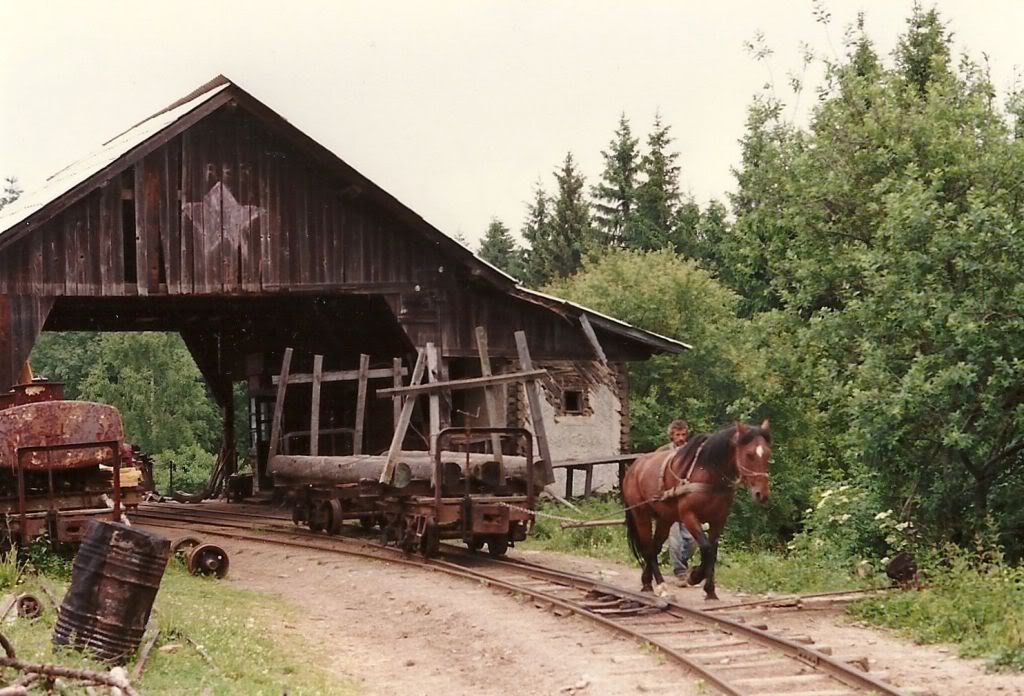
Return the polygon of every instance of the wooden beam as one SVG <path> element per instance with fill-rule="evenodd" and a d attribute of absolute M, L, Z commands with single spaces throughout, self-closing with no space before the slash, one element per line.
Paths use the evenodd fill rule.
<path fill-rule="evenodd" d="M 281 432 L 281 424 L 285 398 L 293 350 L 290 347 L 285 349 L 280 373 L 281 379 L 279 383 L 272 422 L 271 436 L 269 444 L 267 457 L 269 462 L 270 458 L 276 455 Z"/>
<path fill-rule="evenodd" d="M 495 375 L 484 377 L 435 382 L 428 384 L 378 390 L 376 395 L 381 398 L 398 395 L 408 396 L 422 394 L 438 393 L 449 390 L 456 391 L 517 382 L 531 382 L 547 375 L 547 371 L 542 369 L 534 370 L 530 369 L 519 372 Z"/>
<path fill-rule="evenodd" d="M 537 382 L 530 380 L 524 383 L 529 405 L 531 423 L 533 427 L 533 433 L 537 440 L 539 450 L 545 465 L 545 477 L 548 484 L 554 482 L 553 465 L 542 414 L 540 397 Z M 515 331 L 515 338 L 522 374 L 534 372 L 532 360 L 528 347 L 525 332 L 521 331 Z M 538 372 L 546 372 L 542 370 Z"/>
<path fill-rule="evenodd" d="M 364 354 L 360 354 L 360 361 L 357 396 L 355 430 L 353 438 L 353 454 L 360 455 L 363 453 L 363 444 L 365 413 L 366 408 L 367 388 L 370 355 Z"/>
<path fill-rule="evenodd" d="M 484 327 L 480 326 L 475 329 L 481 368 L 481 376 L 486 377 L 491 377 L 492 373 L 489 354 L 487 333 Z M 490 427 L 499 427 L 497 406 L 498 402 L 496 387 L 488 385 L 485 389 L 485 401 L 488 417 L 488 423 Z M 502 467 L 501 437 L 497 434 L 492 434 L 491 439 L 492 450 L 496 462 Z M 504 480 L 503 466 L 499 476 L 500 480 Z"/>
<path fill-rule="evenodd" d="M 360 377 L 360 372 L 357 370 L 327 371 L 322 373 L 321 382 L 352 381 L 357 381 Z M 394 373 L 392 368 L 377 368 L 368 370 L 367 375 L 368 379 L 382 379 L 392 377 Z M 297 373 L 289 376 L 288 383 L 293 384 L 311 383 L 313 379 L 313 375 L 309 373 Z M 272 383 L 276 385 L 279 380 L 279 376 L 272 376 Z M 401 376 L 405 376 L 407 372 L 406 368 L 401 368 Z"/>
<path fill-rule="evenodd" d="M 395 427 L 392 441 L 388 452 L 386 461 L 379 480 L 383 484 L 389 484 L 393 475 L 397 456 L 401 449 L 411 418 L 415 404 L 415 397 L 405 399 L 398 421 Z M 425 351 L 419 349 L 410 384 L 415 386 L 421 382 L 426 365 L 426 356 Z"/>
<path fill-rule="evenodd" d="M 436 450 L 438 434 L 440 430 L 440 388 L 428 392 L 429 396 L 429 451 L 432 455 Z M 429 342 L 426 344 L 428 381 L 435 385 L 442 384 L 438 377 L 439 357 L 436 345 Z M 411 393 L 408 398 L 415 398 Z"/>
<path fill-rule="evenodd" d="M 311 414 L 310 433 L 310 456 L 318 456 L 320 409 L 320 401 L 322 374 L 323 355 L 315 355 L 313 368 Z"/>
<path fill-rule="evenodd" d="M 393 376 L 393 386 L 399 388 L 403 386 L 402 381 L 402 377 L 405 371 L 402 367 L 402 358 L 393 358 L 393 364 L 392 368 Z M 402 396 L 393 396 L 393 426 L 396 428 L 400 418 L 402 407 Z"/>
<path fill-rule="evenodd" d="M 583 331 L 601 364 L 607 366 L 608 362 L 606 355 L 598 340 L 595 332 L 586 314 L 580 314 L 580 320 Z"/>

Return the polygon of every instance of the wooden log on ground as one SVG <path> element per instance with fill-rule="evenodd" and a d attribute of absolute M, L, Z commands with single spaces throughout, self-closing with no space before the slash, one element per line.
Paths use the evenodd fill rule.
<path fill-rule="evenodd" d="M 284 480 L 321 481 L 329 483 L 357 483 L 365 479 L 378 480 L 388 458 L 382 455 L 334 456 L 277 455 L 271 459 L 268 469 L 277 478 Z M 390 485 L 396 488 L 404 488 L 414 480 L 431 480 L 435 461 L 427 451 L 401 451 L 395 457 L 395 474 Z M 499 485 L 498 476 L 502 468 L 490 453 L 469 453 L 469 478 L 493 486 Z M 462 477 L 466 461 L 466 452 L 444 451 L 442 455 L 442 474 L 444 486 L 449 487 L 457 484 Z M 507 478 L 526 481 L 526 458 L 505 455 L 503 459 L 503 467 Z M 533 470 L 534 485 L 539 489 L 543 486 L 545 469 L 543 461 L 535 460 Z"/>

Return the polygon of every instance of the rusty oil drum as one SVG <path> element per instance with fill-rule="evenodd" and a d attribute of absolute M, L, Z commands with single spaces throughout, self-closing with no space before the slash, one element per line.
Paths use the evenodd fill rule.
<path fill-rule="evenodd" d="M 104 660 L 119 660 L 135 652 L 141 640 L 170 555 L 170 542 L 161 536 L 117 523 L 92 519 L 88 524 L 83 541 L 74 560 L 71 585 L 63 600 L 53 635 L 54 645 L 65 645 L 88 650 Z"/>

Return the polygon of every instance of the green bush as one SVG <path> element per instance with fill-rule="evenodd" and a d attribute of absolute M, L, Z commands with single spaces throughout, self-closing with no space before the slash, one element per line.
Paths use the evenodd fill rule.
<path fill-rule="evenodd" d="M 167 494 L 177 491 L 193 493 L 202 489 L 207 483 L 216 461 L 216 456 L 194 443 L 174 450 L 166 450 L 154 456 L 154 482 L 158 491 Z M 173 486 L 171 486 L 171 469 L 173 465 Z"/>
<path fill-rule="evenodd" d="M 862 601 L 852 607 L 851 613 L 870 622 L 894 628 L 922 643 L 950 642 L 959 644 L 962 656 L 984 658 L 993 669 L 1024 670 L 1024 568 L 1007 565 L 1000 552 L 986 552 L 947 545 L 941 549 L 918 559 L 925 586 L 919 591 L 894 593 Z"/>

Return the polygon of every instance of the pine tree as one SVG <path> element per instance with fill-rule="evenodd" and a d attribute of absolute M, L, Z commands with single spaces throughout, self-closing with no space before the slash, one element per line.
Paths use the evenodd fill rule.
<path fill-rule="evenodd" d="M 6 177 L 4 181 L 4 185 L 2 193 L 0 193 L 0 210 L 17 200 L 22 193 L 16 177 Z"/>
<path fill-rule="evenodd" d="M 554 173 L 558 184 L 558 196 L 554 202 L 554 209 L 551 221 L 549 245 L 547 251 L 547 262 L 552 276 L 565 277 L 574 274 L 580 267 L 585 254 L 596 246 L 596 236 L 591 221 L 589 204 L 584 195 L 585 178 L 577 169 L 571 152 L 566 155 L 562 167 Z"/>
<path fill-rule="evenodd" d="M 601 151 L 605 164 L 601 182 L 592 188 L 592 195 L 595 200 L 594 222 L 611 244 L 621 244 L 626 235 L 627 228 L 633 224 L 636 213 L 637 179 L 639 167 L 638 139 L 634 137 L 624 112 L 620 117 L 619 125 L 607 151 Z"/>
<path fill-rule="evenodd" d="M 909 29 L 899 39 L 895 53 L 897 67 L 909 82 L 917 88 L 919 94 L 925 94 L 929 83 L 947 78 L 951 73 L 951 53 L 950 49 L 952 37 L 943 24 L 937 10 L 933 8 L 925 12 L 919 5 L 915 5 L 913 13 L 907 21 Z"/>
<path fill-rule="evenodd" d="M 637 221 L 624 240 L 624 247 L 642 250 L 652 250 L 672 246 L 673 229 L 676 222 L 676 216 L 681 200 L 678 181 L 680 168 L 676 162 L 678 154 L 670 150 L 672 139 L 669 133 L 670 127 L 662 123 L 660 115 L 656 115 L 652 131 L 647 139 L 648 151 L 641 160 L 640 169 L 644 179 L 637 191 Z"/>
<path fill-rule="evenodd" d="M 521 231 L 523 237 L 530 247 L 524 251 L 523 268 L 523 282 L 532 287 L 539 287 L 545 284 L 550 277 L 550 272 L 546 264 L 546 254 L 550 242 L 551 200 L 544 189 L 542 184 L 539 180 L 535 185 L 533 201 L 527 206 L 527 217 Z"/>
<path fill-rule="evenodd" d="M 523 252 L 517 245 L 506 225 L 496 218 L 492 219 L 478 249 L 478 254 L 481 258 L 518 279 L 523 279 Z"/>

